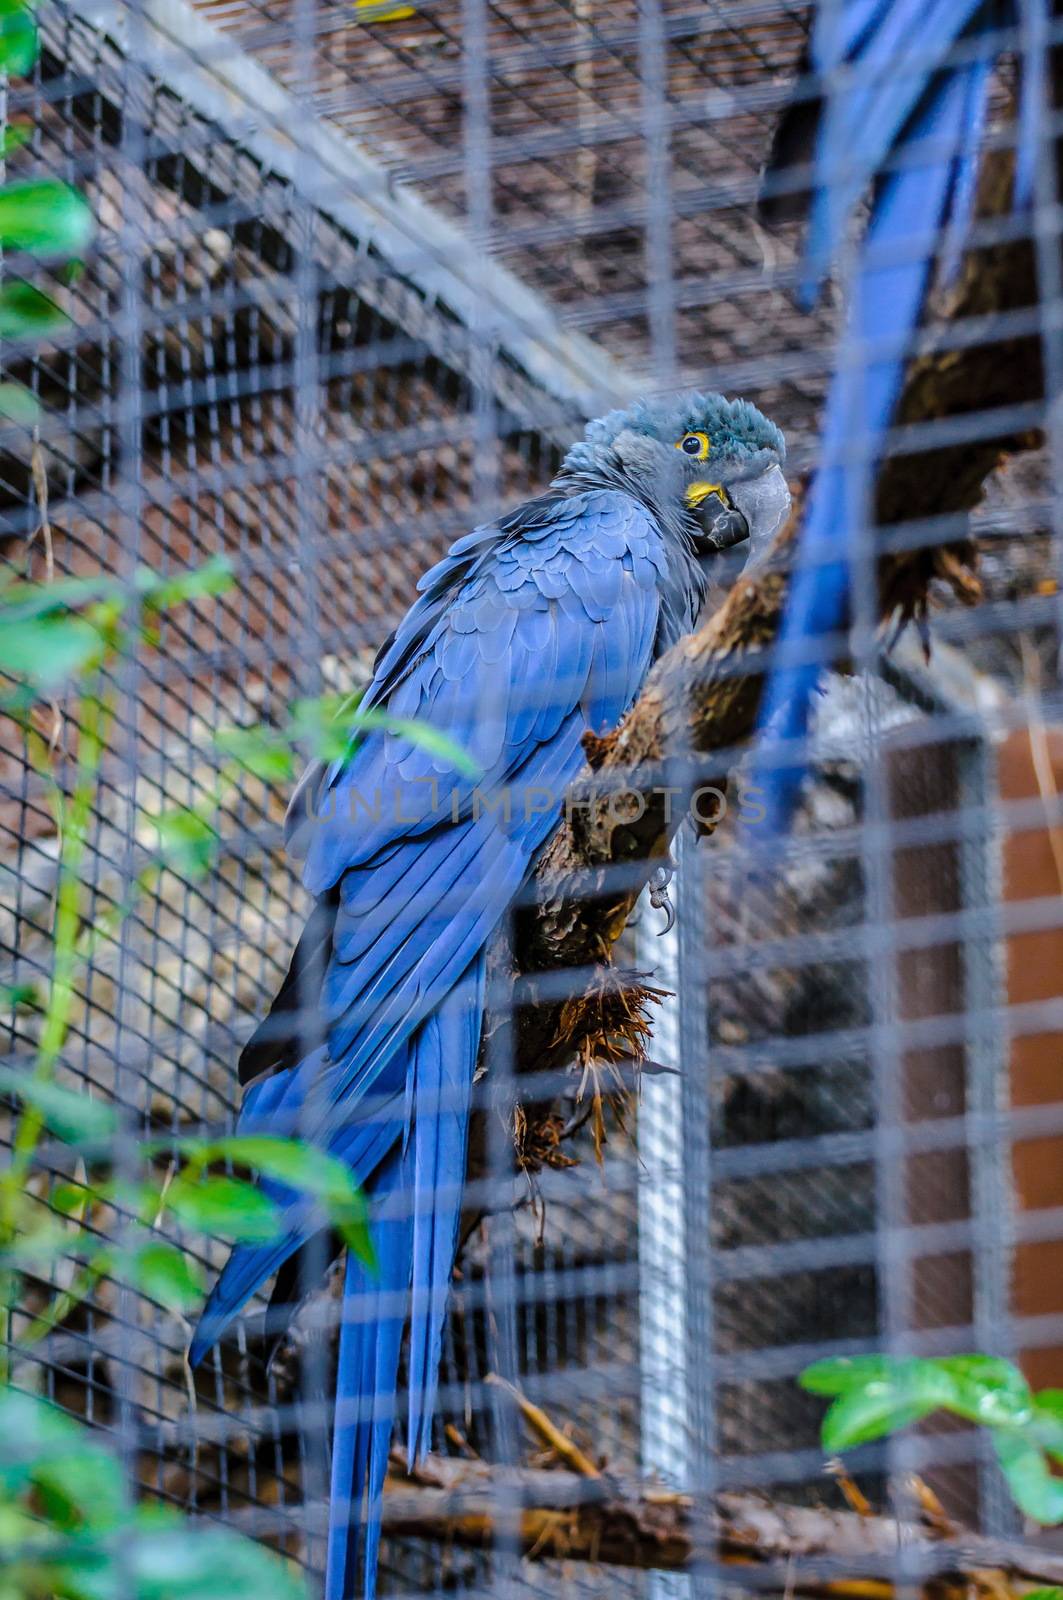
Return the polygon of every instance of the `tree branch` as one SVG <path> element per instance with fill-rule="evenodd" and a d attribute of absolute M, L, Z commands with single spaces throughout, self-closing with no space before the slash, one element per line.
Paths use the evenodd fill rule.
<path fill-rule="evenodd" d="M 525 1556 L 589 1561 L 632 1568 L 681 1569 L 700 1560 L 758 1569 L 792 1594 L 860 1600 L 890 1600 L 899 1550 L 905 1554 L 904 1589 L 944 1600 L 971 1600 L 972 1594 L 1019 1597 L 1036 1588 L 1063 1584 L 1063 1557 L 1029 1545 L 1004 1543 L 922 1522 L 899 1523 L 896 1518 L 776 1504 L 752 1494 L 720 1494 L 706 1517 L 696 1513 L 688 1496 L 561 1470 L 492 1468 L 480 1462 L 430 1456 L 410 1477 L 396 1451 L 384 1498 L 383 1526 L 386 1533 L 482 1548 L 499 1536 L 517 1537 Z"/>
<path fill-rule="evenodd" d="M 878 484 L 878 519 L 888 532 L 904 532 L 893 525 L 964 514 L 979 501 L 985 479 L 1006 451 L 1033 443 L 1028 418 L 1017 429 L 1015 410 L 1041 397 L 1042 373 L 1035 318 L 1036 272 L 1028 239 L 971 250 L 955 283 L 931 299 L 920 353 L 910 367 L 897 415 L 901 429 L 978 411 L 979 427 L 944 438 L 919 439 L 884 462 Z M 519 1071 L 554 1070 L 606 1037 L 600 1003 L 583 1019 L 546 994 L 544 975 L 606 963 L 654 863 L 666 849 L 683 807 L 648 793 L 644 811 L 600 800 L 566 818 L 543 852 L 536 873 L 537 904 L 518 921 L 514 949 L 499 956 L 509 967 L 500 977 L 519 980 L 515 1059 Z M 704 758 L 702 782 L 724 785 L 728 751 L 750 739 L 756 723 L 765 661 L 781 622 L 786 596 L 786 570 L 800 516 L 800 495 L 767 565 L 739 580 L 723 604 L 695 634 L 679 642 L 655 667 L 637 703 L 608 738 L 592 740 L 584 783 L 659 781 L 668 752 L 687 750 Z M 924 616 L 933 580 L 942 580 L 965 603 L 979 598 L 973 551 L 964 526 L 884 556 L 880 566 L 880 609 L 883 620 Z M 985 163 L 980 185 L 979 217 L 987 225 L 1009 212 L 1013 164 L 1009 153 L 992 153 Z M 989 408 L 1001 409 L 998 428 L 985 427 Z M 624 883 L 616 883 L 616 868 L 627 868 Z"/>

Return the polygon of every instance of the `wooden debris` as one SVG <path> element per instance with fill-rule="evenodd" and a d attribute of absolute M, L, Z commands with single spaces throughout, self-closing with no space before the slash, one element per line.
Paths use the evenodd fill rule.
<path fill-rule="evenodd" d="M 569 1468 L 585 1478 L 596 1479 L 601 1477 L 599 1470 L 579 1448 L 549 1417 L 543 1410 L 529 1401 L 515 1386 L 496 1374 L 487 1374 L 485 1382 L 503 1388 L 514 1398 L 523 1418 L 537 1435 L 557 1456 Z"/>
<path fill-rule="evenodd" d="M 835 1480 L 851 1511 L 861 1516 L 873 1516 L 873 1509 L 869 1501 L 849 1474 L 841 1457 L 832 1457 L 825 1463 L 825 1469 Z"/>

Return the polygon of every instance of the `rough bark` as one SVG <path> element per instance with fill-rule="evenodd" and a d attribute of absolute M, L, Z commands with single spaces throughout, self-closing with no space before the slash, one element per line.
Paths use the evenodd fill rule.
<path fill-rule="evenodd" d="M 788 1594 L 889 1600 L 899 1550 L 905 1555 L 904 1592 L 967 1600 L 976 1595 L 1021 1597 L 1035 1588 L 1063 1584 L 1063 1556 L 1026 1544 L 995 1542 L 930 1518 L 901 1523 L 893 1517 L 778 1504 L 751 1494 L 720 1494 L 706 1516 L 684 1495 L 561 1470 L 519 1469 L 504 1473 L 481 1462 L 430 1456 L 411 1478 L 396 1454 L 384 1497 L 384 1532 L 482 1548 L 499 1536 L 516 1537 L 526 1557 L 578 1560 L 634 1568 L 681 1569 L 699 1560 L 760 1569 L 759 1589 L 774 1571 Z"/>

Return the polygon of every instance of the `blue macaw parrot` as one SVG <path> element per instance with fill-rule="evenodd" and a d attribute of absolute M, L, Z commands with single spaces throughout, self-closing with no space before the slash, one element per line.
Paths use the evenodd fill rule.
<path fill-rule="evenodd" d="M 763 792 L 766 836 L 785 832 L 805 768 L 799 741 L 806 739 L 814 693 L 824 667 L 837 653 L 831 638 L 849 624 L 851 569 L 873 512 L 874 478 L 900 389 L 906 359 L 939 252 L 946 273 L 958 263 L 970 219 L 993 68 L 1001 49 L 1011 49 L 1020 24 L 1026 52 L 1017 155 L 1016 200 L 1024 203 L 1031 187 L 1044 94 L 1048 13 L 1045 0 L 818 0 L 805 65 L 819 80 L 811 97 L 794 101 L 776 132 L 761 208 L 768 220 L 794 214 L 812 189 L 806 248 L 806 295 L 810 298 L 841 249 L 856 206 L 871 187 L 871 210 L 847 284 L 848 312 L 826 401 L 821 434 L 821 465 L 809 493 L 782 629 L 761 709 L 761 750 L 753 780 Z M 796 163 L 810 163 L 808 179 L 785 172 Z"/>
<path fill-rule="evenodd" d="M 695 623 L 707 584 L 701 557 L 753 535 L 758 543 L 786 513 L 782 434 L 750 402 L 690 393 L 613 412 L 589 424 L 546 493 L 460 539 L 419 584 L 419 597 L 378 655 L 365 704 L 431 725 L 464 747 L 480 775 L 475 781 L 430 747 L 382 730 L 365 737 L 349 760 L 311 766 L 290 807 L 287 839 L 316 904 L 273 1009 L 242 1053 L 240 1131 L 297 1134 L 346 1161 L 368 1198 L 375 1271 L 348 1252 L 337 1372 L 326 1596 L 341 1600 L 353 1593 L 360 1524 L 364 1521 L 364 1594 L 375 1594 L 382 1491 L 394 1417 L 401 1342 L 408 1320 L 409 1454 L 413 1461 L 429 1447 L 441 1344 L 465 1170 L 471 1087 L 481 1038 L 487 946 L 560 818 L 563 794 L 583 765 L 582 736 L 611 728 L 635 699 L 654 659 Z M 316 1227 L 303 1198 L 288 1192 L 284 1235 L 275 1242 L 235 1247 L 208 1300 L 189 1352 L 197 1364 L 270 1275 L 280 1273 L 273 1300 L 288 1298 L 294 1262 Z M 512 809 L 479 803 L 507 788 Z"/>

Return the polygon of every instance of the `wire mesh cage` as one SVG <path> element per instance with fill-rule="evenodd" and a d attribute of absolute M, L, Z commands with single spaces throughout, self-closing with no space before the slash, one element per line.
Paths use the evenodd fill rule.
<path fill-rule="evenodd" d="M 46 0 L 32 61 L 4 81 L 5 177 L 69 184 L 87 199 L 96 235 L 56 294 L 65 319 L 4 337 L 0 478 L 5 598 L 21 605 L 0 670 L 36 681 L 32 703 L 7 698 L 0 761 L 0 965 L 7 1170 L 50 1226 L 95 1241 L 80 1259 L 18 1242 L 10 1182 L 1 1201 L 9 1383 L 91 1424 L 122 1461 L 128 1496 L 264 1540 L 322 1585 L 336 1503 L 337 1338 L 351 1283 L 318 1232 L 283 1287 L 300 1309 L 278 1329 L 268 1274 L 194 1372 L 186 1360 L 195 1300 L 172 1292 L 179 1259 L 201 1289 L 221 1270 L 233 1235 L 191 1207 L 181 1151 L 200 1138 L 218 1174 L 242 1095 L 236 1062 L 281 988 L 315 896 L 284 844 L 291 727 L 309 752 L 310 707 L 340 698 L 353 716 L 384 644 L 451 543 L 547 490 L 589 418 L 684 389 L 746 397 L 784 431 L 795 510 L 773 549 L 722 548 L 704 562 L 709 592 L 695 630 L 614 708 L 626 733 L 591 727 L 576 814 L 561 796 L 491 930 L 467 1166 L 429 1178 L 428 1193 L 466 1181 L 425 1459 L 405 1449 L 416 1340 L 402 1352 L 385 1497 L 379 1593 L 850 1594 L 1052 1588 L 1063 1572 L 1008 1448 L 1034 1450 L 1046 1505 L 1063 1448 L 1022 1384 L 1063 1389 L 1059 729 L 1057 32 L 1054 10 L 971 7 L 939 49 L 936 14 L 902 19 L 878 72 L 922 85 L 896 116 L 898 136 L 974 61 L 989 107 L 948 156 L 973 221 L 923 219 L 933 260 L 882 443 L 855 411 L 847 449 L 869 462 L 871 506 L 851 501 L 851 604 L 833 625 L 799 758 L 804 776 L 791 828 L 759 833 L 758 707 L 779 641 L 790 569 L 825 559 L 798 542 L 802 519 L 831 469 L 829 420 L 853 302 L 902 292 L 860 279 L 860 253 L 906 173 L 934 170 L 933 127 L 885 150 L 872 187 L 831 168 L 845 224 L 829 287 L 809 297 L 808 192 L 825 180 L 786 116 L 825 92 L 816 34 L 857 8 L 774 0 L 507 1 Z M 974 1355 L 996 1358 L 982 1412 L 912 1395 L 916 1366 L 878 1370 L 880 1410 L 841 1470 L 825 1469 L 822 1396 L 798 1381 L 813 1361 Z M 16 650 L 30 593 L 134 609 L 91 614 L 115 648 L 78 658 L 94 684 Z M 1011 205 L 1024 94 L 1038 141 L 1032 210 Z M 651 770 L 667 816 L 600 809 Z M 545 647 L 524 659 L 522 691 L 549 703 L 560 663 Z M 51 1087 L 117 1113 L 71 1138 Z M 649 873 L 674 833 L 674 929 Z M 509 657 L 481 660 L 482 722 L 490 723 Z M 457 915 L 480 891 L 458 874 L 434 914 Z M 5 236 L 4 283 L 22 283 L 23 257 Z M 418 892 L 412 865 L 391 886 L 396 906 Z M 26 1593 L 81 1593 L 53 1576 Z M 315 1001 L 303 1053 L 322 1048 Z M 330 1592 L 362 1593 L 354 1568 Z"/>

